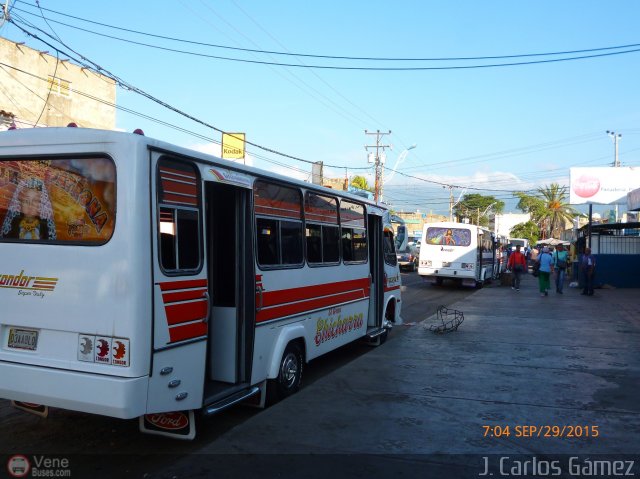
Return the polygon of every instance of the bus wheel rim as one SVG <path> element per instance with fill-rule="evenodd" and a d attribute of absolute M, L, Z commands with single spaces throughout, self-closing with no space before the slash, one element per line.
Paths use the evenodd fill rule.
<path fill-rule="evenodd" d="M 281 375 L 283 384 L 288 388 L 292 387 L 295 383 L 298 372 L 298 362 L 295 354 L 289 352 L 285 357 L 282 362 L 281 369 Z"/>

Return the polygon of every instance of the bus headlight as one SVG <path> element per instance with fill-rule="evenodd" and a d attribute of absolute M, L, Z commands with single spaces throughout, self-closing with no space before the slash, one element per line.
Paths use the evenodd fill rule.
<path fill-rule="evenodd" d="M 473 270 L 475 267 L 475 263 L 462 263 L 462 269 L 469 270 Z"/>
<path fill-rule="evenodd" d="M 431 267 L 432 265 L 432 260 L 424 260 L 420 262 L 421 267 L 422 266 Z"/>

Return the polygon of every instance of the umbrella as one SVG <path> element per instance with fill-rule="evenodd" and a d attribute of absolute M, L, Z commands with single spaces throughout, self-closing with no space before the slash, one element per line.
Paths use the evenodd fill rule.
<path fill-rule="evenodd" d="M 538 244 L 554 246 L 561 244 L 564 245 L 568 245 L 571 243 L 570 242 L 557 239 L 553 238 L 549 238 L 538 241 Z"/>

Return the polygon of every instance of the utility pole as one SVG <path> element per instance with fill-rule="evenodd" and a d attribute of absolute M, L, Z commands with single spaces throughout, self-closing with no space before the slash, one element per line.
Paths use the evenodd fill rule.
<path fill-rule="evenodd" d="M 450 211 L 449 218 L 449 222 L 452 222 L 453 220 L 453 209 L 454 205 L 453 190 L 453 186 L 448 186 L 448 187 L 450 191 L 449 209 Z"/>
<path fill-rule="evenodd" d="M 376 145 L 366 145 L 365 148 L 367 151 L 371 148 L 375 148 L 375 155 L 374 159 L 375 169 L 375 176 L 374 199 L 377 203 L 382 197 L 382 183 L 384 158 L 381 161 L 380 149 L 382 149 L 384 154 L 384 149 L 393 147 L 390 145 L 381 145 L 382 136 L 391 134 L 391 130 L 385 133 L 378 130 L 375 132 L 364 131 L 366 135 L 376 135 Z"/>

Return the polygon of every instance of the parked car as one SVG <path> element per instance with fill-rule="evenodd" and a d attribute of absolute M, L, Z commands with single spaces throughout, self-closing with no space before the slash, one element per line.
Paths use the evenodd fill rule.
<path fill-rule="evenodd" d="M 403 250 L 397 252 L 397 258 L 400 269 L 408 269 L 411 271 L 416 271 L 418 267 L 419 261 L 419 250 L 415 246 L 409 245 Z"/>

